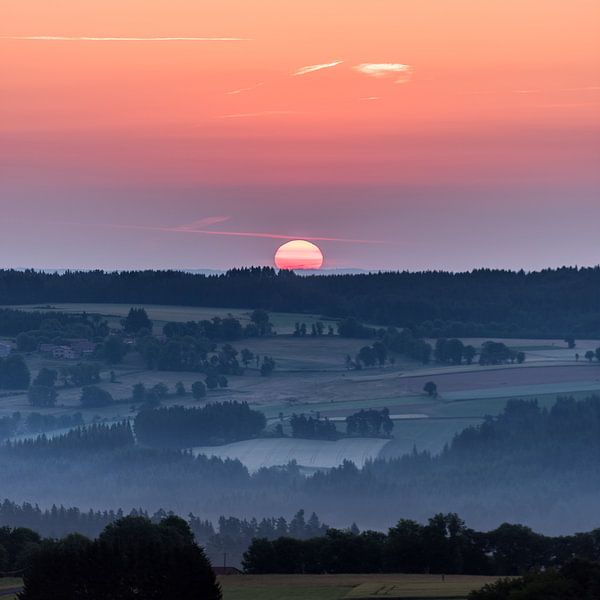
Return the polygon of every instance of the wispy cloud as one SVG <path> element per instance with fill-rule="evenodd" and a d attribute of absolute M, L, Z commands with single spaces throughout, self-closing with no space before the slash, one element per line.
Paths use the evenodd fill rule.
<path fill-rule="evenodd" d="M 61 221 L 54 224 L 81 227 L 96 227 L 112 229 L 133 230 L 156 231 L 169 233 L 223 236 L 258 238 L 285 240 L 303 239 L 310 241 L 324 241 L 345 243 L 368 244 L 397 245 L 397 242 L 384 240 L 363 239 L 359 239 L 328 236 L 313 236 L 297 234 L 290 235 L 281 233 L 215 230 L 198 228 L 192 228 L 188 226 L 164 227 L 129 224 L 93 223 L 69 222 Z"/>
<path fill-rule="evenodd" d="M 399 63 L 362 63 L 352 68 L 357 71 L 365 75 L 377 78 L 394 77 L 395 79 L 395 83 L 405 83 L 410 80 L 413 70 L 411 66 Z"/>
<path fill-rule="evenodd" d="M 366 97 L 363 97 L 359 98 L 359 100 L 364 101 L 376 101 L 382 99 L 378 96 L 370 96 Z"/>
<path fill-rule="evenodd" d="M 291 74 L 294 76 L 299 76 L 308 74 L 317 71 L 324 69 L 332 68 L 344 62 L 341 60 L 336 60 L 331 62 L 311 65 L 305 66 L 298 69 Z"/>
<path fill-rule="evenodd" d="M 226 119 L 248 118 L 255 117 L 272 116 L 279 115 L 283 115 L 296 114 L 296 111 L 286 110 L 267 110 L 263 111 L 248 113 L 238 113 L 232 114 L 220 115 L 215 118 Z"/>
<path fill-rule="evenodd" d="M 179 226 L 177 229 L 181 231 L 191 231 L 202 228 L 207 227 L 230 220 L 231 217 L 227 216 L 209 216 L 195 221 L 189 224 Z"/>
<path fill-rule="evenodd" d="M 540 93 L 543 91 L 539 89 L 520 89 L 518 90 L 513 90 L 513 93 L 520 94 L 525 94 L 523 95 Z"/>
<path fill-rule="evenodd" d="M 87 42 L 162 42 L 183 41 L 206 42 L 227 42 L 250 41 L 250 38 L 230 37 L 100 37 L 78 36 L 55 36 L 39 35 L 37 36 L 0 36 L 0 39 L 7 40 L 40 41 L 64 41 Z"/>
<path fill-rule="evenodd" d="M 260 82 L 252 86 L 237 89 L 226 92 L 226 95 L 235 95 L 254 90 L 255 89 L 264 85 L 264 82 Z"/>

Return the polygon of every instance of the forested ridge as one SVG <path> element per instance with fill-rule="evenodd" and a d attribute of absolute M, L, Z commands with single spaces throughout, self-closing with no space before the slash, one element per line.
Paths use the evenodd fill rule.
<path fill-rule="evenodd" d="M 533 272 L 482 269 L 464 273 L 432 272 L 391 272 L 351 275 L 298 276 L 291 272 L 258 267 L 232 270 L 220 275 L 203 275 L 177 271 L 137 271 L 107 272 L 101 271 L 54 273 L 8 270 L 0 271 L 0 304 L 21 304 L 63 302 L 110 302 L 136 304 L 158 304 L 261 308 L 275 311 L 316 313 L 340 318 L 350 316 L 381 325 L 413 326 L 419 336 L 436 337 L 495 335 L 499 336 L 544 337 L 571 336 L 591 338 L 600 337 L 600 267 L 586 268 L 566 267 Z"/>
<path fill-rule="evenodd" d="M 209 515 L 227 514 L 265 516 L 280 513 L 283 506 L 300 505 L 316 511 L 335 525 L 350 518 L 385 527 L 390 516 L 401 508 L 404 515 L 420 518 L 442 511 L 457 512 L 476 524 L 487 526 L 514 519 L 563 532 L 596 519 L 600 479 L 600 398 L 592 397 L 580 401 L 570 398 L 561 398 L 548 410 L 531 401 L 511 401 L 502 414 L 459 433 L 439 456 L 417 451 L 397 459 L 377 459 L 360 468 L 349 462 L 306 478 L 296 464 L 250 472 L 238 460 L 223 460 L 167 448 L 149 448 L 136 445 L 128 424 L 99 424 L 49 439 L 43 436 L 28 442 L 14 442 L 0 446 L 0 479 L 16 500 L 39 496 L 40 488 L 48 502 L 77 504 L 84 506 L 167 506 L 183 514 L 200 510 Z"/>

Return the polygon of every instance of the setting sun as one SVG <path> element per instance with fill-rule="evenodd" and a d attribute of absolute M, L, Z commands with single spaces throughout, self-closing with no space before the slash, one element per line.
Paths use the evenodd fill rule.
<path fill-rule="evenodd" d="M 302 269 L 318 269 L 322 266 L 324 258 L 320 249 L 314 244 L 305 240 L 294 240 L 284 244 L 278 248 L 274 258 L 275 264 L 278 268 L 283 269 L 295 270 Z"/>

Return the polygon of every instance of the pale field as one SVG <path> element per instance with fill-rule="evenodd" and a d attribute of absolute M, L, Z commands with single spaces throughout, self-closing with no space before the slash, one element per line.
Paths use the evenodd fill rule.
<path fill-rule="evenodd" d="M 395 421 L 394 440 L 389 444 L 384 439 L 379 455 L 394 456 L 417 449 L 438 452 L 458 432 L 468 426 L 480 423 L 485 416 L 499 414 L 509 398 L 536 398 L 544 407 L 553 404 L 557 395 L 574 395 L 578 397 L 600 392 L 600 364 L 583 361 L 575 362 L 574 355 L 600 346 L 600 341 L 579 342 L 576 350 L 569 350 L 562 340 L 502 340 L 513 347 L 524 348 L 528 359 L 524 365 L 508 365 L 499 367 L 423 365 L 398 357 L 395 365 L 348 372 L 343 365 L 346 354 L 354 355 L 367 341 L 325 336 L 296 338 L 288 334 L 264 339 L 248 339 L 233 343 L 237 349 L 248 348 L 258 355 L 275 357 L 277 368 L 271 378 L 260 377 L 254 362 L 243 376 L 229 376 L 229 388 L 208 393 L 207 400 L 198 403 L 188 394 L 182 398 L 173 395 L 174 385 L 181 380 L 189 391 L 192 383 L 205 377 L 197 373 L 148 371 L 137 353 L 129 354 L 124 363 L 113 368 L 117 381 L 110 384 L 110 368 L 102 365 L 102 387 L 109 391 L 118 402 L 108 407 L 83 409 L 79 406 L 80 388 L 60 389 L 57 406 L 49 409 L 31 409 L 24 393 L 1 393 L 0 398 L 0 417 L 19 411 L 24 416 L 33 411 L 49 414 L 70 414 L 81 412 L 86 422 L 110 422 L 133 417 L 139 407 L 131 403 L 131 388 L 140 381 L 148 387 L 160 382 L 165 383 L 172 392 L 162 405 L 198 406 L 216 400 L 241 400 L 264 412 L 272 429 L 283 418 L 284 430 L 289 431 L 287 421 L 291 415 L 301 413 L 331 417 L 342 432 L 345 417 L 362 408 L 389 408 Z M 329 464 L 337 464 L 344 458 L 374 457 L 375 445 L 365 454 L 361 440 L 345 440 L 344 452 L 307 454 L 298 446 L 293 450 L 281 449 L 263 458 L 253 449 L 243 460 L 251 469 L 257 464 L 283 464 L 294 459 L 300 464 L 323 460 Z M 200 319 L 230 313 L 247 320 L 249 312 L 214 308 L 146 306 L 151 318 L 169 320 Z M 56 309 L 112 314 L 119 318 L 127 313 L 129 305 L 61 305 Z M 43 366 L 59 368 L 70 361 L 49 360 L 33 355 L 26 358 L 34 375 Z M 272 321 L 292 327 L 296 319 L 309 323 L 307 316 L 271 314 Z M 434 399 L 423 394 L 423 386 L 430 379 L 438 385 L 439 397 Z M 478 347 L 485 339 L 463 340 Z"/>
<path fill-rule="evenodd" d="M 377 458 L 381 450 L 390 441 L 386 439 L 364 438 L 342 439 L 335 441 L 313 440 L 286 438 L 277 438 L 273 439 L 253 439 L 216 447 L 197 447 L 193 449 L 195 455 L 204 454 L 210 456 L 216 456 L 222 459 L 239 459 L 252 473 L 264 467 L 271 467 L 295 461 L 302 467 L 309 469 L 318 469 L 331 468 L 339 465 L 345 460 L 350 460 L 359 467 L 363 466 L 366 461 Z"/>
<path fill-rule="evenodd" d="M 344 599 L 365 600 L 374 598 L 401 599 L 464 599 L 471 592 L 497 580 L 496 578 L 473 576 L 446 576 L 444 582 L 440 575 L 373 574 L 368 575 L 236 575 L 218 578 L 223 590 L 224 600 L 340 600 Z"/>
<path fill-rule="evenodd" d="M 141 304 L 135 304 L 136 307 L 145 309 L 149 317 L 154 322 L 154 333 L 161 333 L 163 325 L 168 322 L 181 322 L 207 320 L 217 316 L 222 318 L 231 315 L 238 319 L 244 324 L 249 323 L 252 309 L 238 309 L 211 307 L 199 307 Z M 112 327 L 119 327 L 121 319 L 126 317 L 132 305 L 126 304 L 96 303 L 57 303 L 46 305 L 13 305 L 8 307 L 23 310 L 53 311 L 78 314 L 84 312 L 91 314 L 98 314 L 106 318 Z M 292 333 L 296 322 L 305 322 L 310 333 L 311 324 L 321 321 L 326 325 L 332 324 L 335 328 L 335 320 L 323 318 L 317 315 L 294 313 L 270 313 L 276 331 L 281 334 Z"/>

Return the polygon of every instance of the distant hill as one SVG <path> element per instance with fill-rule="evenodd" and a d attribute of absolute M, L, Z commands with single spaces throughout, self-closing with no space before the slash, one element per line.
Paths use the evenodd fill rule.
<path fill-rule="evenodd" d="M 600 338 L 600 267 L 588 268 L 566 267 L 533 272 L 482 269 L 464 273 L 436 272 L 353 272 L 339 271 L 298 274 L 265 266 L 204 273 L 177 271 L 72 271 L 50 273 L 30 270 L 0 270 L 0 304 L 32 304 L 53 302 L 155 304 L 241 308 L 259 308 L 282 312 L 303 312 L 337 318 L 353 317 L 365 322 L 410 328 L 420 337 L 465 337 Z"/>

